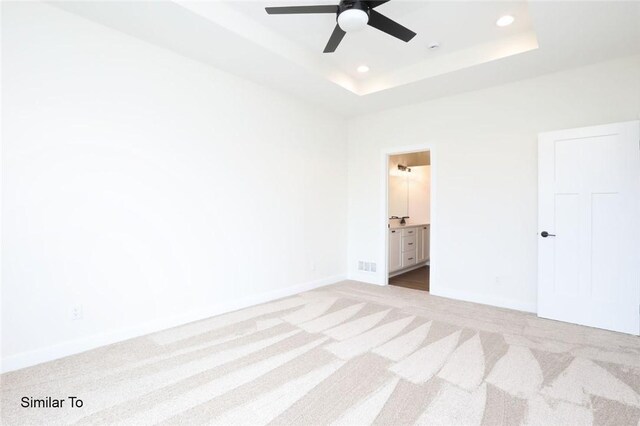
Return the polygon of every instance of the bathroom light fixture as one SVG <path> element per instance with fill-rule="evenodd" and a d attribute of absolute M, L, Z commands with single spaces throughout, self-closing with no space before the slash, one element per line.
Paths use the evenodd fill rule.
<path fill-rule="evenodd" d="M 366 65 L 361 65 L 357 67 L 357 71 L 360 73 L 366 73 L 371 69 Z"/>
<path fill-rule="evenodd" d="M 505 16 L 501 16 L 496 22 L 496 25 L 500 27 L 505 27 L 510 25 L 514 22 L 515 18 L 513 16 L 509 15 L 503 15 Z"/>

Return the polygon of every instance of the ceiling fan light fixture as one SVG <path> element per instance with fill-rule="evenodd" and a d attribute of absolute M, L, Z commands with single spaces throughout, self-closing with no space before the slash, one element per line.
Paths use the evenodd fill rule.
<path fill-rule="evenodd" d="M 351 32 L 358 31 L 366 27 L 369 19 L 369 15 L 363 10 L 354 8 L 352 9 L 345 10 L 338 15 L 338 24 L 343 31 L 347 32 Z"/>

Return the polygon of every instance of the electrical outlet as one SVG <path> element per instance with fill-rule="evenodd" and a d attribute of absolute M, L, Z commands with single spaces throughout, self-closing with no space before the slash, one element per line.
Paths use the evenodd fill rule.
<path fill-rule="evenodd" d="M 82 320 L 83 318 L 83 309 L 82 305 L 77 305 L 72 307 L 71 312 L 71 320 L 73 321 Z"/>

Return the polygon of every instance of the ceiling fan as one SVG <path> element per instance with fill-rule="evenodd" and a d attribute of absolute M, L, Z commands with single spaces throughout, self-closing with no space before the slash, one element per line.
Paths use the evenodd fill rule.
<path fill-rule="evenodd" d="M 410 41 L 417 34 L 373 9 L 390 0 L 383 0 L 376 1 L 368 0 L 343 0 L 337 5 L 318 5 L 300 6 L 266 7 L 265 9 L 268 14 L 304 14 L 335 13 L 337 18 L 337 23 L 323 52 L 328 53 L 334 52 L 347 32 L 357 31 L 368 25 L 406 42 Z"/>

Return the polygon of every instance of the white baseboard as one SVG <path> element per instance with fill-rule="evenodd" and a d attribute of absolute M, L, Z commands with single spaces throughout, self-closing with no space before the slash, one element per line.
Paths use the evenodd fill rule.
<path fill-rule="evenodd" d="M 437 296 L 488 305 L 505 308 L 532 313 L 537 313 L 537 306 L 535 303 L 525 302 L 488 295 L 473 293 L 452 289 L 446 289 L 430 288 L 430 294 Z"/>
<path fill-rule="evenodd" d="M 236 310 L 286 297 L 345 280 L 347 274 L 340 274 L 316 280 L 258 294 L 227 302 L 214 305 L 204 310 L 195 311 L 176 316 L 151 321 L 123 329 L 110 331 L 68 341 L 55 345 L 9 356 L 2 359 L 0 371 L 5 372 L 12 371 L 75 354 L 107 345 L 189 323 Z"/>

